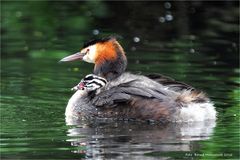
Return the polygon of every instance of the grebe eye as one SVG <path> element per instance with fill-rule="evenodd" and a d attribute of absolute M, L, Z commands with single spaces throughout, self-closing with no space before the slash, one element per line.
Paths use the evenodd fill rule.
<path fill-rule="evenodd" d="M 86 51 L 86 54 L 88 54 L 90 50 L 88 48 Z"/>

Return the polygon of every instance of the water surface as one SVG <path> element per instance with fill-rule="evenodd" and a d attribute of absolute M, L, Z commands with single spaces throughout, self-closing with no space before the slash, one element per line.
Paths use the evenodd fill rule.
<path fill-rule="evenodd" d="M 152 58 L 146 59 L 143 57 L 134 58 L 139 53 L 133 53 L 129 52 L 129 70 L 133 72 L 140 71 L 144 73 L 148 73 L 152 72 L 163 73 L 189 83 L 196 87 L 206 91 L 214 102 L 217 110 L 219 112 L 217 122 L 209 122 L 193 124 L 171 124 L 166 126 L 162 126 L 150 124 L 140 124 L 133 122 L 123 122 L 95 124 L 90 125 L 79 122 L 74 125 L 66 125 L 64 114 L 66 104 L 72 93 L 69 89 L 73 86 L 86 74 L 91 72 L 92 65 L 82 63 L 60 64 L 56 60 L 48 59 L 2 59 L 2 76 L 1 87 L 2 91 L 1 106 L 1 148 L 2 158 L 19 159 L 32 159 L 57 158 L 68 159 L 85 157 L 89 158 L 146 159 L 153 159 L 161 157 L 186 158 L 200 155 L 191 155 L 199 153 L 219 154 L 217 156 L 213 155 L 214 159 L 223 158 L 221 154 L 230 154 L 229 158 L 238 157 L 238 147 L 234 142 L 238 141 L 238 109 L 239 105 L 238 88 L 238 69 L 228 69 L 225 64 L 218 60 L 217 57 L 209 57 L 202 55 L 196 55 L 186 54 L 184 59 L 178 59 L 176 63 L 174 57 L 178 55 L 174 53 L 164 53 L 152 52 Z M 185 62 L 186 58 L 190 59 L 194 56 L 202 57 L 196 60 Z M 181 65 L 184 69 L 180 69 L 177 65 Z M 208 68 L 204 62 L 208 61 Z M 227 73 L 230 77 L 225 77 Z"/>

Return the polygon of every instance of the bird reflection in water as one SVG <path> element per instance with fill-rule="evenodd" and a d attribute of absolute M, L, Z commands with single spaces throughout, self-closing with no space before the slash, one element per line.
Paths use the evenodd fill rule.
<path fill-rule="evenodd" d="M 209 121 L 186 123 L 171 123 L 162 125 L 158 124 L 141 123 L 137 122 L 131 122 L 127 121 L 110 123 L 108 122 L 91 123 L 89 124 L 83 121 L 74 119 L 70 120 L 68 118 L 67 125 L 72 126 L 69 130 L 67 135 L 70 139 L 66 140 L 72 144 L 70 145 L 78 147 L 71 152 L 81 154 L 87 158 L 100 159 L 104 158 L 125 159 L 131 159 L 131 155 L 134 155 L 135 158 L 145 159 L 150 158 L 145 156 L 145 154 L 157 152 L 165 153 L 170 152 L 191 152 L 200 148 L 198 141 L 203 140 L 209 139 L 213 132 L 216 125 L 216 121 Z"/>

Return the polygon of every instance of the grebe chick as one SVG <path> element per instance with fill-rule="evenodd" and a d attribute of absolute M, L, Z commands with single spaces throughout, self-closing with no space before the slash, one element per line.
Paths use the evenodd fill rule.
<path fill-rule="evenodd" d="M 82 79 L 78 85 L 74 86 L 71 90 L 76 91 L 69 100 L 68 104 L 65 111 L 65 116 L 68 117 L 74 117 L 78 118 L 79 117 L 85 119 L 90 119 L 88 118 L 97 114 L 96 111 L 97 111 L 93 105 L 91 105 L 90 101 L 92 97 L 93 96 L 94 96 L 98 93 L 99 89 L 105 86 L 107 82 L 107 80 L 101 77 L 99 77 L 93 74 L 89 74 Z"/>
<path fill-rule="evenodd" d="M 107 80 L 101 77 L 97 76 L 93 74 L 90 74 L 86 76 L 80 81 L 81 82 L 77 84 L 79 85 L 74 86 L 71 90 L 75 91 L 80 90 L 86 90 L 87 92 L 94 91 L 98 91 L 96 90 L 106 85 L 107 81 Z"/>
<path fill-rule="evenodd" d="M 100 87 L 91 94 L 88 92 L 81 93 L 81 102 L 77 101 L 72 108 L 77 108 L 78 111 L 83 108 L 84 112 L 78 112 L 77 116 L 81 117 L 81 114 L 88 115 L 88 117 L 98 117 L 107 118 L 126 119 L 147 120 L 151 120 L 165 122 L 177 122 L 200 121 L 211 119 L 216 119 L 216 112 L 212 102 L 209 99 L 204 93 L 184 83 L 175 81 L 174 79 L 161 75 L 155 74 L 151 74 L 147 76 L 133 74 L 124 72 L 126 68 L 127 62 L 124 50 L 115 38 L 106 38 L 92 41 L 84 45 L 83 49 L 78 53 L 64 58 L 60 61 L 71 61 L 79 59 L 91 63 L 95 64 L 93 73 L 95 74 L 92 80 L 96 80 L 98 78 L 104 78 L 108 81 L 105 86 Z M 73 111 L 66 115 L 77 115 Z"/>

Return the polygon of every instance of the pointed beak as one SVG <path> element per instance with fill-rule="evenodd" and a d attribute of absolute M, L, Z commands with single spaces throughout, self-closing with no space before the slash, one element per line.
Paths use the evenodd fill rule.
<path fill-rule="evenodd" d="M 85 54 L 83 53 L 78 52 L 69 56 L 65 57 L 58 62 L 64 62 L 78 60 L 78 59 L 82 60 L 82 58 L 83 58 Z"/>

